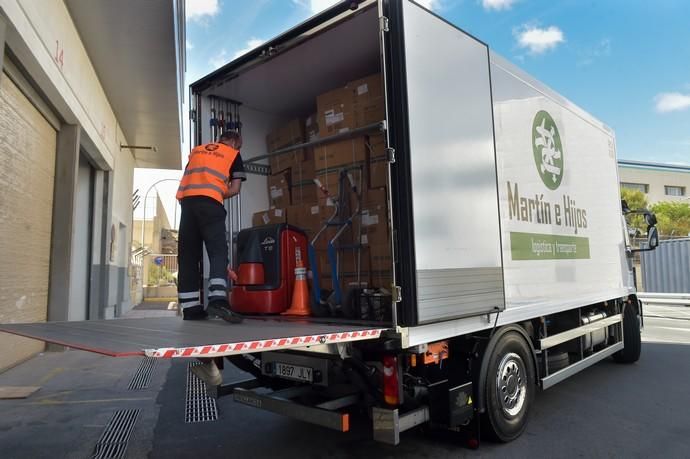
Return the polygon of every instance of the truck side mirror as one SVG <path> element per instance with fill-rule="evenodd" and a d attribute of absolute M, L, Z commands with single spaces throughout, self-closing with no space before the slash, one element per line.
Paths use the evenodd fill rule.
<path fill-rule="evenodd" d="M 658 231 L 656 227 L 654 226 L 650 226 L 648 230 L 648 241 L 647 245 L 649 250 L 653 250 L 654 249 L 658 246 L 659 242 Z"/>

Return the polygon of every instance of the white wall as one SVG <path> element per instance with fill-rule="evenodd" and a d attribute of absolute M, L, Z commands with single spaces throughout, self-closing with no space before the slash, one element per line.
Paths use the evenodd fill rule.
<path fill-rule="evenodd" d="M 271 129 L 276 127 L 282 122 L 281 118 L 274 115 L 242 107 L 241 112 L 243 145 L 241 153 L 243 160 L 266 154 L 266 136 Z M 267 188 L 267 177 L 254 174 L 247 174 L 247 181 L 242 184 L 242 224 L 243 228 L 251 227 L 252 214 L 259 211 L 269 208 Z M 268 165 L 268 160 L 264 160 L 260 162 Z"/>
<path fill-rule="evenodd" d="M 250 158 L 266 154 L 266 135 L 273 129 L 279 126 L 282 122 L 287 121 L 278 116 L 243 106 L 239 108 L 242 124 L 242 131 L 243 143 L 241 154 L 244 161 Z M 244 228 L 251 227 L 252 214 L 268 208 L 267 178 L 263 176 L 254 174 L 247 174 L 247 181 L 243 183 L 241 192 L 242 196 L 242 223 Z M 210 111 L 207 98 L 202 98 L 201 118 L 202 132 L 202 141 L 206 143 L 211 141 L 209 127 Z M 267 165 L 269 160 L 264 160 L 260 162 Z"/>
<path fill-rule="evenodd" d="M 65 4 L 60 0 L 0 0 L 0 8 L 9 20 L 7 43 L 36 83 L 46 95 L 61 117 L 69 124 L 80 124 L 83 130 L 82 141 L 86 140 L 86 147 L 95 163 L 106 170 L 114 167 L 114 157 L 119 149 L 117 120 L 72 20 Z"/>

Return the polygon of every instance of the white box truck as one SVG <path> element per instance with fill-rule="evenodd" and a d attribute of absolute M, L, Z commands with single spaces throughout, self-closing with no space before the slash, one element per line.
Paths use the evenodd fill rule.
<path fill-rule="evenodd" d="M 239 326 L 220 321 L 186 322 L 173 318 L 1 325 L 0 330 L 114 356 L 143 355 L 164 358 L 210 357 L 227 360 L 253 375 L 253 379 L 215 388 L 218 395 L 233 394 L 234 401 L 342 431 L 349 430 L 351 410 L 359 408 L 370 414 L 375 439 L 397 445 L 401 432 L 423 423 L 468 432 L 471 446 L 476 446 L 481 432 L 507 442 L 523 433 L 535 394 L 611 355 L 619 362 L 633 363 L 639 358 L 642 309 L 635 293 L 631 246 L 623 214 L 631 211 L 620 201 L 614 132 L 587 113 L 489 50 L 487 45 L 411 0 L 343 1 L 190 85 L 192 143 L 210 143 L 217 132 L 220 108 L 233 105 L 224 127 L 240 128 L 244 139 L 243 156 L 249 177 L 240 197 L 227 204 L 232 247 L 254 213 L 271 207 L 266 192 L 272 158 L 305 148 L 322 147 L 364 135 L 382 135 L 385 142 L 386 213 L 391 278 L 389 312 L 377 318 L 342 317 L 336 314 L 295 318 L 277 315 L 250 316 Z M 278 124 L 312 113 L 316 96 L 366 75 L 381 73 L 385 108 L 382 120 L 340 128 L 330 136 L 313 137 L 266 154 L 265 138 Z M 650 250 L 657 246 L 654 217 L 647 213 Z M 348 115 L 335 112 L 320 114 L 327 123 L 342 123 Z"/>

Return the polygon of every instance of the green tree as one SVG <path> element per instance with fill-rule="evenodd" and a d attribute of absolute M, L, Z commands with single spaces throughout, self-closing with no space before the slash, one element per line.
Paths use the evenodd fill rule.
<path fill-rule="evenodd" d="M 653 204 L 650 210 L 655 213 L 658 222 L 657 226 L 661 235 L 668 236 L 690 236 L 690 203 L 675 201 L 672 202 L 666 201 Z"/>
<path fill-rule="evenodd" d="M 159 266 L 153 263 L 149 265 L 148 285 L 158 285 L 161 283 L 171 283 L 175 280 L 173 274 L 169 272 L 165 266 Z"/>
<path fill-rule="evenodd" d="M 621 187 L 621 199 L 626 201 L 630 210 L 647 209 L 648 203 L 645 194 L 638 190 L 632 190 L 627 188 Z M 642 234 L 645 234 L 647 230 L 647 226 L 643 216 L 638 214 L 631 214 L 626 217 L 626 220 L 629 227 L 634 228 Z"/>

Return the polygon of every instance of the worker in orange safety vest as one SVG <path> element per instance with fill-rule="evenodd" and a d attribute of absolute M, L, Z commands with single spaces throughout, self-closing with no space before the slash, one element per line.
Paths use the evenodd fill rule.
<path fill-rule="evenodd" d="M 241 182 L 247 180 L 240 154 L 242 143 L 241 135 L 233 131 L 227 131 L 220 136 L 218 142 L 197 146 L 192 150 L 176 195 L 181 207 L 178 247 L 179 272 L 178 277 L 178 300 L 185 320 L 205 320 L 209 314 L 218 316 L 231 323 L 238 323 L 242 321 L 242 317 L 231 311 L 227 300 L 228 252 L 226 233 L 224 200 L 239 194 L 241 187 Z M 208 254 L 210 269 L 208 285 L 208 307 L 204 310 L 200 295 L 200 271 L 204 243 Z"/>

